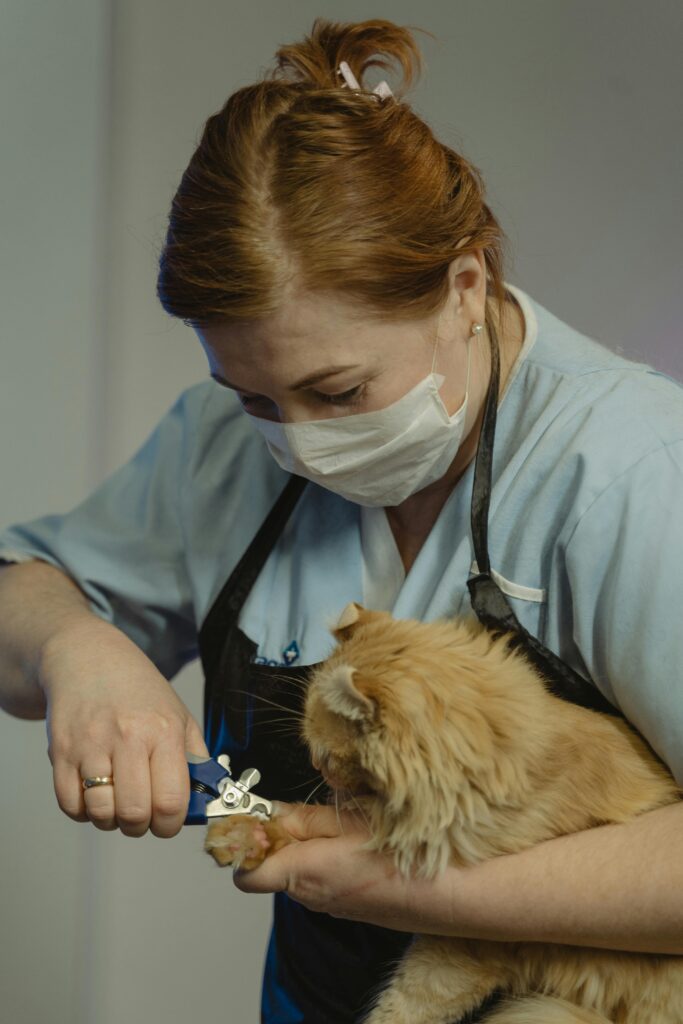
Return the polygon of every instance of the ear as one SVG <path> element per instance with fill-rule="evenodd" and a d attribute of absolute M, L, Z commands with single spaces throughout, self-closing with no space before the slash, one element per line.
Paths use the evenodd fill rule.
<path fill-rule="evenodd" d="M 351 602 L 344 608 L 338 621 L 331 629 L 332 634 L 340 642 L 349 638 L 355 631 L 357 627 L 378 617 L 381 617 L 387 613 L 368 610 L 361 605 L 355 602 Z"/>
<path fill-rule="evenodd" d="M 347 636 L 354 632 L 352 628 L 360 622 L 362 613 L 364 610 L 363 606 L 355 602 L 351 602 L 345 606 L 335 627 L 331 628 L 334 636 Z"/>
<path fill-rule="evenodd" d="M 345 718 L 357 721 L 370 720 L 374 717 L 375 703 L 371 700 L 354 684 L 353 677 L 356 672 L 354 668 L 348 665 L 343 664 L 338 666 L 330 673 L 323 676 L 319 685 L 321 699 L 331 711 Z"/>

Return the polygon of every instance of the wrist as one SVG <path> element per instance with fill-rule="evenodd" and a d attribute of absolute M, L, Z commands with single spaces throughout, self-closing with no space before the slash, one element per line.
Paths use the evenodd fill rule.
<path fill-rule="evenodd" d="M 50 680 L 56 676 L 55 669 L 65 657 L 75 650 L 97 645 L 97 657 L 101 657 L 102 646 L 121 643 L 130 644 L 131 642 L 118 628 L 87 609 L 79 608 L 65 614 L 58 625 L 45 636 L 36 653 L 34 678 L 44 694 L 49 692 Z"/>

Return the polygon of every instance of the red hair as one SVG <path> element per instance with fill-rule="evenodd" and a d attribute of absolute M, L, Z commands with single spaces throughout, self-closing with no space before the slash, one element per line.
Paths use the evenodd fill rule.
<path fill-rule="evenodd" d="M 368 319 L 418 319 L 432 316 L 448 298 L 448 265 L 459 255 L 484 250 L 488 298 L 493 295 L 504 312 L 503 251 L 507 238 L 484 199 L 485 187 L 479 169 L 441 141 L 403 99 L 402 87 L 386 98 L 348 88 L 336 69 L 346 60 L 363 90 L 366 70 L 374 65 L 388 70 L 390 58 L 398 64 L 408 87 L 421 72 L 421 55 L 409 29 L 381 19 L 342 24 L 316 17 L 309 36 L 276 51 L 277 67 L 260 81 L 237 90 L 208 121 L 172 202 L 167 235 L 160 255 L 157 293 L 164 310 L 193 327 L 258 319 L 276 313 L 296 291 L 333 294 L 360 307 Z M 487 302 L 486 324 L 495 333 Z"/>

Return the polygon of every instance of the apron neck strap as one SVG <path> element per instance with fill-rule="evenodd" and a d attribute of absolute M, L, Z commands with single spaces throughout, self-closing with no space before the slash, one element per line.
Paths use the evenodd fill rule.
<path fill-rule="evenodd" d="M 199 631 L 199 647 L 205 667 L 205 674 L 210 674 L 224 644 L 228 630 L 235 624 L 244 603 L 308 481 L 298 476 L 290 475 L 289 480 L 238 563 L 233 570 L 214 602 Z"/>
<path fill-rule="evenodd" d="M 488 523 L 494 441 L 499 389 L 499 373 L 500 359 L 497 341 L 493 333 L 489 331 L 489 337 L 491 357 L 491 373 L 487 394 L 481 431 L 477 447 L 472 494 L 471 511 L 471 526 L 474 550 L 479 572 L 488 574 L 490 570 L 488 550 Z"/>

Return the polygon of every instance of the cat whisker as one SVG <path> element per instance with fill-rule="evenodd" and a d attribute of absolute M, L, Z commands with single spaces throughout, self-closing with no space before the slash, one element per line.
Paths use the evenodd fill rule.
<path fill-rule="evenodd" d="M 265 729 L 271 726 L 279 725 L 277 729 L 270 729 L 271 732 L 280 732 L 284 735 L 289 735 L 303 741 L 303 734 L 301 725 L 293 723 L 282 722 L 282 720 L 263 720 L 258 723 L 259 727 Z"/>
<path fill-rule="evenodd" d="M 258 725 L 273 725 L 277 722 L 288 722 L 292 724 L 292 720 L 289 718 L 270 718 L 261 720 Z M 297 725 L 292 725 L 292 729 L 298 729 L 301 728 Z"/>
<path fill-rule="evenodd" d="M 287 787 L 287 791 L 289 791 L 309 785 L 316 780 L 319 776 L 314 776 L 313 778 L 292 786 L 291 787 Z M 316 786 L 304 803 L 308 801 L 315 792 L 321 786 L 325 784 L 325 779 L 323 778 Z"/>
<path fill-rule="evenodd" d="M 296 742 L 301 741 L 302 738 L 298 729 L 294 730 L 284 727 L 278 729 L 272 728 L 267 728 L 268 723 L 262 723 L 263 727 L 263 736 L 281 736 L 290 737 Z"/>
<path fill-rule="evenodd" d="M 232 711 L 239 712 L 243 712 L 243 708 L 233 704 L 226 703 L 225 708 Z M 254 714 L 270 710 L 267 708 L 261 708 L 257 707 L 251 709 Z M 298 716 L 300 715 L 291 713 L 286 717 L 289 719 L 297 719 L 304 716 Z M 289 709 L 280 707 L 280 705 L 274 704 L 274 707 L 279 710 L 284 710 L 289 712 Z M 259 720 L 259 725 L 262 723 Z"/>
<path fill-rule="evenodd" d="M 259 699 L 289 713 L 290 714 L 297 717 L 303 718 L 304 716 L 303 712 L 298 711 L 272 701 L 260 694 L 254 693 L 251 691 L 241 689 L 231 688 L 233 692 L 246 694 L 256 699 Z M 253 709 L 257 711 L 262 709 Z"/>
<path fill-rule="evenodd" d="M 269 678 L 277 682 L 284 684 L 291 685 L 296 688 L 302 689 L 306 689 L 309 683 L 308 679 L 300 679 L 294 678 L 284 675 L 275 674 Z"/>
<path fill-rule="evenodd" d="M 285 723 L 282 728 L 282 733 L 287 733 L 301 739 L 303 735 L 303 728 L 301 723 L 293 722 L 289 719 L 285 718 L 276 718 L 267 720 L 265 719 L 259 720 L 258 724 L 259 728 L 264 728 L 279 723 Z"/>
<path fill-rule="evenodd" d="M 350 793 L 351 800 L 355 803 L 369 831 L 371 831 L 371 827 L 370 822 L 366 814 L 363 810 L 357 799 L 353 793 Z"/>
<path fill-rule="evenodd" d="M 309 795 L 304 802 L 304 804 L 308 803 L 308 802 L 319 788 L 325 784 L 325 779 L 323 778 L 316 786 Z"/>
<path fill-rule="evenodd" d="M 335 790 L 335 808 L 337 821 L 340 832 L 343 834 L 344 831 L 339 812 L 339 794 L 337 790 Z"/>

